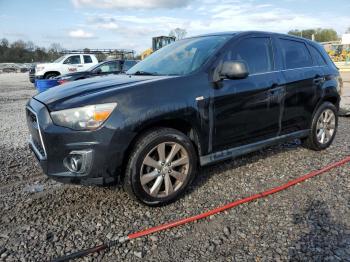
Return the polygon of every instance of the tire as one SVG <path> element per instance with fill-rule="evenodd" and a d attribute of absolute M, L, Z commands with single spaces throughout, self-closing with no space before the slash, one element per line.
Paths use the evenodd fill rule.
<path fill-rule="evenodd" d="M 47 79 L 51 79 L 60 75 L 56 73 L 49 73 L 45 74 L 45 77 L 43 78 Z"/>
<path fill-rule="evenodd" d="M 177 199 L 192 181 L 195 176 L 197 168 L 197 156 L 193 145 L 189 138 L 183 133 L 171 128 L 160 128 L 162 129 L 152 130 L 139 137 L 131 154 L 126 168 L 123 186 L 130 196 L 144 204 L 151 206 L 157 206 L 167 204 Z M 149 177 L 153 179 L 147 182 Z M 172 151 L 177 153 L 171 155 Z M 186 163 L 186 156 L 188 161 Z"/>
<path fill-rule="evenodd" d="M 312 120 L 311 128 L 309 136 L 306 138 L 302 139 L 302 143 L 304 147 L 317 151 L 323 150 L 329 147 L 332 143 L 336 134 L 338 125 L 338 112 L 336 108 L 332 103 L 328 102 L 323 102 L 325 103 L 321 104 L 315 113 Z M 329 115 L 333 114 L 334 120 L 332 123 L 326 124 L 322 121 L 322 117 L 323 119 L 328 112 Z M 319 125 L 318 127 L 318 123 L 323 123 L 322 129 Z M 319 140 L 324 136 L 323 142 Z M 333 132 L 330 132 L 331 128 L 333 128 Z M 328 134 L 330 136 L 327 138 Z M 327 132 L 324 130 L 328 130 Z M 324 134 L 325 135 L 319 135 Z"/>

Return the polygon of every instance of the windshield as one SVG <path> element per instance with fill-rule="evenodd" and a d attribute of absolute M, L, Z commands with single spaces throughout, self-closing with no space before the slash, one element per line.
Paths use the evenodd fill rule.
<path fill-rule="evenodd" d="M 53 62 L 54 63 L 58 63 L 62 61 L 66 56 L 62 56 L 60 57 Z"/>
<path fill-rule="evenodd" d="M 186 75 L 196 70 L 204 64 L 212 53 L 222 46 L 225 41 L 232 37 L 232 35 L 223 35 L 221 36 L 211 36 L 192 38 L 177 41 L 160 49 L 142 61 L 137 64 L 127 71 L 127 74 L 134 74 L 139 75 L 143 74 L 154 75 Z"/>

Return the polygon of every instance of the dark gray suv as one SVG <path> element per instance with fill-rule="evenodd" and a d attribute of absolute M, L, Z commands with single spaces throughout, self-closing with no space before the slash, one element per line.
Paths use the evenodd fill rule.
<path fill-rule="evenodd" d="M 119 181 L 131 196 L 148 205 L 164 204 L 177 199 L 198 173 L 198 167 L 239 156 L 285 140 L 299 138 L 305 146 L 314 150 L 326 149 L 332 142 L 337 131 L 340 81 L 338 70 L 320 45 L 314 42 L 292 36 L 265 32 L 230 32 L 193 37 L 177 41 L 159 50 L 130 69 L 127 74 L 87 79 L 62 85 L 34 96 L 27 104 L 27 114 L 28 126 L 31 134 L 30 145 L 47 175 L 62 182 L 97 184 L 103 184 Z"/>

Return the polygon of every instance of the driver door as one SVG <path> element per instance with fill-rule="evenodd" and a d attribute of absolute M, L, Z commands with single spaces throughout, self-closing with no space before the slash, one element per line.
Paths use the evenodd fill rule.
<path fill-rule="evenodd" d="M 63 62 L 63 66 L 64 66 L 65 73 L 70 73 L 79 71 L 83 71 L 83 65 L 81 59 L 81 55 L 71 55 Z"/>
<path fill-rule="evenodd" d="M 279 74 L 275 69 L 272 42 L 269 36 L 264 37 L 249 37 L 241 39 L 234 43 L 229 47 L 224 55 L 224 61 L 243 61 L 247 64 L 249 73 L 248 77 L 244 79 L 226 79 L 222 80 L 221 87 L 214 90 L 214 120 L 213 143 L 213 150 L 218 151 L 264 140 L 277 136 L 280 128 L 279 120 L 281 99 L 283 96 L 284 89 L 280 84 L 282 80 Z"/>

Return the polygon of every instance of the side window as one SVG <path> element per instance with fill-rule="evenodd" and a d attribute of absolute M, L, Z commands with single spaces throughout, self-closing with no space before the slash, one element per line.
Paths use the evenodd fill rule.
<path fill-rule="evenodd" d="M 73 55 L 75 56 L 71 56 L 67 58 L 64 62 L 64 64 L 81 64 L 81 62 L 80 55 Z"/>
<path fill-rule="evenodd" d="M 309 45 L 310 48 L 309 48 L 316 65 L 323 66 L 323 65 L 327 65 L 327 64 L 321 53 L 313 46 Z"/>
<path fill-rule="evenodd" d="M 253 38 L 248 38 L 241 40 L 238 44 L 233 46 L 231 50 L 226 54 L 225 60 L 227 61 L 242 60 L 246 62 L 250 74 L 263 73 L 273 71 L 274 66 L 273 65 L 273 59 L 271 43 L 270 38 L 266 37 L 251 37 Z"/>
<path fill-rule="evenodd" d="M 83 58 L 84 58 L 84 62 L 85 64 L 90 63 L 92 63 L 92 60 L 90 56 L 88 55 L 84 55 Z"/>
<path fill-rule="evenodd" d="M 136 61 L 125 61 L 123 65 L 123 71 L 127 71 L 128 70 L 136 64 Z"/>
<path fill-rule="evenodd" d="M 310 54 L 305 44 L 302 42 L 291 40 L 283 39 L 279 39 L 282 48 L 281 49 L 282 54 L 286 70 L 287 69 L 292 69 L 312 66 L 313 62 Z"/>
<path fill-rule="evenodd" d="M 95 69 L 95 71 L 99 69 L 101 69 L 101 72 L 104 73 L 109 73 L 119 71 L 118 68 L 118 67 L 117 63 L 113 62 L 108 62 L 103 64 L 99 67 Z"/>

